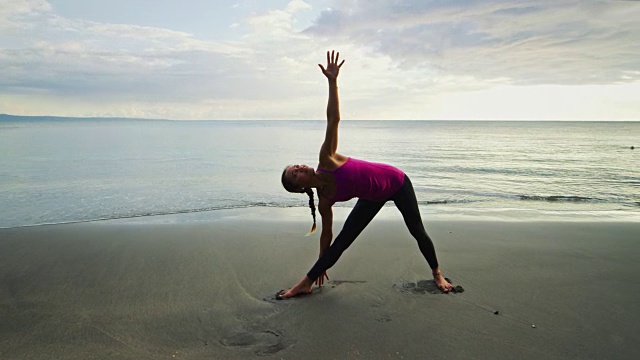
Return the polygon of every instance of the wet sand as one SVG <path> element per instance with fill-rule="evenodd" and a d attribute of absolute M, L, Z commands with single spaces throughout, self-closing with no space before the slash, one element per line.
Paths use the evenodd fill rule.
<path fill-rule="evenodd" d="M 297 282 L 313 264 L 318 250 L 318 236 L 304 237 L 309 221 L 249 220 L 240 217 L 193 224 L 159 224 L 100 222 L 0 230 L 0 359 L 241 359 L 251 358 L 302 359 L 632 359 L 640 352 L 640 311 L 636 301 L 640 296 L 640 223 L 444 221 L 426 222 L 445 276 L 465 290 L 454 294 L 439 294 L 429 287 L 430 271 L 401 220 L 376 219 L 329 272 L 330 282 L 310 296 L 284 301 L 273 300 L 274 293 Z"/>

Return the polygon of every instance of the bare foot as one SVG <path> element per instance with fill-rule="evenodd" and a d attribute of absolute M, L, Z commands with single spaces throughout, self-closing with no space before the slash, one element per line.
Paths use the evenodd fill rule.
<path fill-rule="evenodd" d="M 303 295 L 311 294 L 313 290 L 313 281 L 310 280 L 305 276 L 300 282 L 288 290 L 283 290 L 276 294 L 276 299 L 288 299 L 300 295 L 305 294 Z"/>
<path fill-rule="evenodd" d="M 436 284 L 440 290 L 446 293 L 450 292 L 453 288 L 451 284 L 445 280 L 441 273 L 433 274 Z"/>

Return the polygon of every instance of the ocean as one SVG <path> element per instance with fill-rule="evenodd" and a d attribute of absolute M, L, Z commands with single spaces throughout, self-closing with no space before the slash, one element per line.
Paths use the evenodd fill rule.
<path fill-rule="evenodd" d="M 267 208 L 299 209 L 299 213 L 309 218 L 306 195 L 289 194 L 281 186 L 280 177 L 285 165 L 303 163 L 316 168 L 319 149 L 324 137 L 325 121 L 186 121 L 3 117 L 0 122 L 0 228 L 117 219 L 136 219 L 142 221 L 169 215 L 196 214 L 203 220 L 224 209 Z M 488 216 L 519 219 L 640 221 L 640 122 L 428 121 L 356 121 L 342 120 L 338 152 L 351 157 L 391 164 L 404 170 L 412 180 L 424 218 L 443 217 L 479 218 Z M 353 200 L 335 205 L 347 209 L 355 204 Z"/>

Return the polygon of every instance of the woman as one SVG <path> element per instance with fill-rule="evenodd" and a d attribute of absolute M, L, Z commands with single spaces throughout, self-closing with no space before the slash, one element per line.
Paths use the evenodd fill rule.
<path fill-rule="evenodd" d="M 307 193 L 314 222 L 311 233 L 315 231 L 316 225 L 313 188 L 317 189 L 319 197 L 318 209 L 322 218 L 322 229 L 320 239 L 320 255 L 318 260 L 306 276 L 287 291 L 283 290 L 276 295 L 276 299 L 286 299 L 301 294 L 311 294 L 314 282 L 319 286 L 323 285 L 327 269 L 334 265 L 341 255 L 368 224 L 388 200 L 393 200 L 400 211 L 410 232 L 417 241 L 421 252 L 429 264 L 436 284 L 443 292 L 448 292 L 453 288 L 443 277 L 439 268 L 433 244 L 423 226 L 412 184 L 407 176 L 400 170 L 389 165 L 368 162 L 350 158 L 336 152 L 338 141 L 338 127 L 340 119 L 337 80 L 340 68 L 344 64 L 344 60 L 338 64 L 339 53 L 327 52 L 327 67 L 319 66 L 329 82 L 329 95 L 327 109 L 327 125 L 325 139 L 320 150 L 318 171 L 305 165 L 294 165 L 286 167 L 282 175 L 282 183 L 287 191 L 297 193 Z M 354 197 L 360 198 L 346 220 L 342 230 L 331 245 L 333 216 L 332 206 L 335 202 L 348 200 Z"/>

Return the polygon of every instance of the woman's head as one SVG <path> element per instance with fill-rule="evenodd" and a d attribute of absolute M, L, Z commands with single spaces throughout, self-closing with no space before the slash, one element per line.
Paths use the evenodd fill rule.
<path fill-rule="evenodd" d="M 283 187 L 289 192 L 296 193 L 306 193 L 309 198 L 309 206 L 311 209 L 313 220 L 313 225 L 308 235 L 312 234 L 316 229 L 316 221 L 314 195 L 311 185 L 311 180 L 315 174 L 314 169 L 304 165 L 293 165 L 285 167 L 281 179 Z"/>
<path fill-rule="evenodd" d="M 316 175 L 314 169 L 306 165 L 290 165 L 285 168 L 282 175 L 282 183 L 286 190 L 290 192 L 299 193 L 304 192 L 304 189 L 311 187 L 312 178 Z"/>

